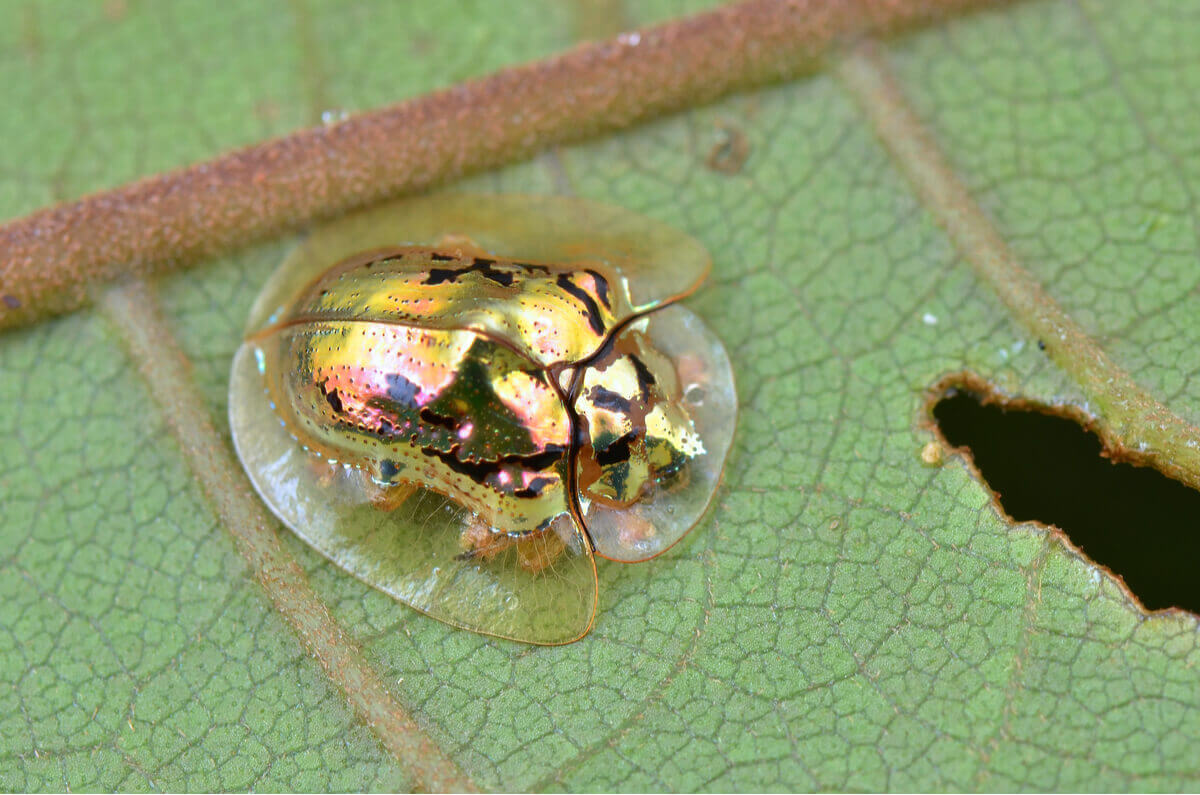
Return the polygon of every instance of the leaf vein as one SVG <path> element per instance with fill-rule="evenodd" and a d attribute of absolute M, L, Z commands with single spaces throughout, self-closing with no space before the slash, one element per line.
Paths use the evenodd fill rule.
<path fill-rule="evenodd" d="M 430 791 L 475 790 L 473 782 L 445 755 L 395 699 L 309 584 L 305 573 L 280 543 L 275 524 L 240 473 L 240 469 L 193 390 L 189 363 L 173 339 L 151 289 L 141 281 L 120 285 L 101 293 L 98 299 L 102 310 L 124 340 L 187 463 L 242 556 L 254 571 L 268 598 L 347 699 L 353 711 L 371 727 L 389 753 L 417 780 L 419 786 Z"/>

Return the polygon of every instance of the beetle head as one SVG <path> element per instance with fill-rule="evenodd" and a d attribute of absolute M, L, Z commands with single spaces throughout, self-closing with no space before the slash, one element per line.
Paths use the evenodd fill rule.
<path fill-rule="evenodd" d="M 632 505 L 650 491 L 686 485 L 689 460 L 705 452 L 683 401 L 679 377 L 673 362 L 653 347 L 641 331 L 633 327 L 621 335 L 585 369 L 574 408 L 580 423 L 582 441 L 578 462 L 580 495 L 617 508 Z"/>

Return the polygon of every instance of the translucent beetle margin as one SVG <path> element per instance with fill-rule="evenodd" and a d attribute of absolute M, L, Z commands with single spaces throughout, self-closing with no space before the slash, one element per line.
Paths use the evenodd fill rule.
<path fill-rule="evenodd" d="M 718 484 L 736 418 L 736 393 L 724 347 L 693 313 L 674 303 L 700 286 L 711 264 L 702 246 L 683 233 L 623 209 L 565 197 L 449 195 L 394 203 L 347 217 L 316 230 L 272 275 L 252 310 L 245 341 L 234 358 L 229 415 L 238 455 L 267 506 L 295 533 L 348 573 L 435 618 L 473 631 L 536 644 L 564 644 L 586 635 L 594 619 L 597 589 L 594 555 L 629 563 L 653 558 L 675 544 L 703 515 Z"/>

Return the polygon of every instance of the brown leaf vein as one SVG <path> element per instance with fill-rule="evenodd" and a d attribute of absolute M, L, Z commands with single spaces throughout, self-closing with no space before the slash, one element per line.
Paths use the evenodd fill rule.
<path fill-rule="evenodd" d="M 331 680 L 342 690 L 353 709 L 374 731 L 382 743 L 425 791 L 475 791 L 474 783 L 435 744 L 389 692 L 376 671 L 366 662 L 353 640 L 347 636 L 312 589 L 303 570 L 279 542 L 274 522 L 240 473 L 240 469 L 196 395 L 188 364 L 162 317 L 154 293 L 141 281 L 110 288 L 98 297 L 101 308 L 123 338 L 181 450 L 185 460 L 213 506 L 222 526 L 231 534 L 238 549 L 259 580 L 271 602 L 296 633 L 305 649 L 315 657 Z"/>
<path fill-rule="evenodd" d="M 1079 385 L 1090 405 L 1097 431 L 1111 457 L 1153 467 L 1194 488 L 1200 488 L 1200 429 L 1180 417 L 1138 385 L 1043 288 L 1019 262 L 989 218 L 977 204 L 906 99 L 884 59 L 873 44 L 866 42 L 856 48 L 837 65 L 838 75 L 924 205 L 948 235 L 958 252 L 1033 338 L 1044 343 L 1047 356 Z"/>

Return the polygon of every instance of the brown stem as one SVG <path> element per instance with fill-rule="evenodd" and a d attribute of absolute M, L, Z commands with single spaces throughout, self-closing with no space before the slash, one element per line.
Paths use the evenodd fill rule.
<path fill-rule="evenodd" d="M 813 68 L 832 45 L 857 36 L 888 34 L 998 0 L 750 0 L 606 41 L 581 45 L 559 56 L 509 69 L 328 126 L 307 129 L 185 168 L 33 213 L 0 226 L 0 329 L 84 304 L 91 284 L 191 263 L 237 245 L 401 193 L 417 191 L 473 171 L 519 160 L 550 145 L 579 139 L 713 99 L 736 90 L 773 82 Z"/>

